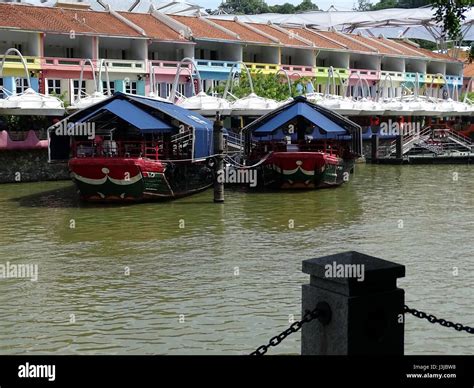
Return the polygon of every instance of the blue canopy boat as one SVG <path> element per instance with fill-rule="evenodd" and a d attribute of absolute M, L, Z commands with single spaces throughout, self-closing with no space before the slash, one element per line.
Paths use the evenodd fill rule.
<path fill-rule="evenodd" d="M 203 190 L 211 186 L 213 181 L 213 171 L 209 168 L 207 159 L 213 154 L 213 123 L 200 115 L 169 103 L 143 97 L 118 92 L 109 98 L 73 114 L 48 129 L 50 140 L 50 161 L 59 160 L 68 160 L 72 176 L 84 200 L 106 202 L 124 202 L 176 198 Z"/>
<path fill-rule="evenodd" d="M 348 119 L 332 111 L 309 102 L 303 97 L 296 97 L 294 100 L 254 121 L 243 129 L 247 141 L 246 156 L 250 163 L 258 165 L 259 172 L 258 179 L 258 187 L 273 189 L 310 189 L 337 186 L 344 182 L 353 168 L 355 159 L 361 154 L 362 142 L 361 127 Z"/>

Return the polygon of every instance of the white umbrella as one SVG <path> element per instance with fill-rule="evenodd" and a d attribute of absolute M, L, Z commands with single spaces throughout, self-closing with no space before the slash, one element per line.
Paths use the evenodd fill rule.
<path fill-rule="evenodd" d="M 218 114 L 223 115 L 229 115 L 231 111 L 229 102 L 223 98 L 207 95 L 202 88 L 202 83 L 199 71 L 193 58 L 184 58 L 178 65 L 170 96 L 170 100 L 177 105 L 186 109 L 194 111 L 204 116 L 214 117 Z M 182 96 L 176 102 L 176 92 L 179 78 L 181 71 L 182 65 L 187 63 L 191 65 L 195 72 L 197 79 L 199 90 L 198 94 L 191 97 L 186 97 Z M 191 81 L 193 78 L 193 73 L 191 73 Z"/>
<path fill-rule="evenodd" d="M 19 50 L 10 47 L 4 54 L 0 69 L 0 78 L 1 76 L 6 58 L 9 53 L 13 53 L 19 56 L 24 68 L 28 87 L 23 93 L 10 95 L 4 99 L 0 100 L 0 114 L 7 115 L 28 115 L 51 116 L 62 116 L 65 111 L 63 102 L 58 97 L 42 95 L 32 89 L 27 64 Z"/>

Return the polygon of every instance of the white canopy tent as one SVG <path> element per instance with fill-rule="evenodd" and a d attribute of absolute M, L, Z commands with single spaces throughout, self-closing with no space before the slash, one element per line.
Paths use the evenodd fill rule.
<path fill-rule="evenodd" d="M 424 39 L 439 42 L 442 38 L 442 28 L 434 21 L 434 11 L 429 8 L 417 8 L 415 9 L 387 9 L 375 11 L 366 11 L 362 12 L 354 11 L 318 11 L 291 15 L 275 14 L 243 15 L 237 16 L 244 22 L 264 23 L 271 22 L 283 25 L 305 25 L 312 28 L 325 30 L 334 29 L 344 32 L 355 32 L 359 31 L 364 34 L 375 36 L 382 34 L 388 37 L 399 38 L 413 38 Z M 466 12 L 466 17 L 462 24 L 463 40 L 474 40 L 474 7 Z M 236 15 L 214 15 L 210 18 L 223 19 L 232 19 Z"/>
<path fill-rule="evenodd" d="M 312 28 L 323 30 L 334 29 L 344 32 L 360 32 L 365 35 L 372 36 L 384 35 L 390 38 L 412 38 L 423 39 L 436 42 L 443 48 L 445 41 L 441 27 L 434 21 L 434 10 L 428 7 L 410 9 L 401 9 L 397 8 L 372 11 L 339 11 L 332 8 L 327 11 L 315 11 L 297 14 L 278 14 L 272 13 L 253 15 L 238 15 L 239 20 L 251 23 L 265 23 L 270 22 L 287 26 L 305 25 Z M 147 12 L 152 4 L 159 11 L 167 14 L 182 15 L 208 15 L 200 5 L 184 1 L 130 0 L 59 0 L 63 2 L 70 2 L 89 3 L 92 9 L 99 10 L 105 9 L 100 3 L 109 4 L 113 10 L 127 11 L 133 7 L 133 12 Z M 474 6 L 465 13 L 465 19 L 462 23 L 463 40 L 469 41 L 474 40 Z M 38 5 L 53 6 L 58 0 L 27 0 L 23 2 Z M 236 15 L 222 14 L 208 16 L 215 19 L 234 19 Z"/>

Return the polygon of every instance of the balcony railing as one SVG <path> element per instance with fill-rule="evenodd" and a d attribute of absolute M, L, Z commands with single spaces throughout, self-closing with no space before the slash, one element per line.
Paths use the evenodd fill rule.
<path fill-rule="evenodd" d="M 146 66 L 145 61 L 133 60 L 126 60 L 108 59 L 104 59 L 107 64 L 109 72 L 124 72 L 145 73 L 146 71 Z"/>
<path fill-rule="evenodd" d="M 311 66 L 297 65 L 290 65 L 282 64 L 279 68 L 288 72 L 290 77 L 299 75 L 307 77 L 313 77 L 316 75 L 316 71 L 315 67 Z"/>
<path fill-rule="evenodd" d="M 427 83 L 440 84 L 444 84 L 445 82 L 445 81 L 441 75 L 431 74 L 426 74 L 425 81 Z"/>
<path fill-rule="evenodd" d="M 212 71 L 221 71 L 228 72 L 232 69 L 231 68 L 237 63 L 233 61 L 223 61 L 213 60 L 198 59 L 196 62 L 199 69 L 202 68 L 207 71 L 211 70 Z"/>
<path fill-rule="evenodd" d="M 179 63 L 178 61 L 154 60 L 148 60 L 148 70 L 152 67 L 155 74 L 158 75 L 174 76 L 176 74 Z M 185 62 L 181 67 L 182 76 L 188 76 L 192 70 L 191 64 Z"/>
<path fill-rule="evenodd" d="M 50 69 L 65 70 L 80 70 L 81 65 L 83 64 L 85 60 L 81 58 L 61 58 L 49 57 L 41 58 L 41 64 L 42 68 Z M 95 62 L 97 61 L 92 61 Z"/>
<path fill-rule="evenodd" d="M 360 76 L 361 79 L 371 80 L 372 81 L 376 81 L 380 79 L 380 71 L 376 70 L 366 69 L 350 69 L 351 83 L 356 83 Z"/>
<path fill-rule="evenodd" d="M 463 77 L 462 76 L 454 75 L 446 75 L 446 79 L 448 83 L 448 84 L 455 85 L 462 85 L 463 81 Z"/>
<path fill-rule="evenodd" d="M 275 64 L 261 63 L 255 63 L 245 62 L 245 64 L 251 72 L 261 72 L 264 74 L 269 74 L 276 73 L 279 69 L 279 65 Z"/>
<path fill-rule="evenodd" d="M 349 69 L 333 67 L 333 73 L 336 78 L 338 73 L 341 78 L 348 78 L 349 76 Z M 329 74 L 330 67 L 322 67 L 318 66 L 317 68 L 316 66 L 316 77 L 323 77 L 328 78 Z"/>
<path fill-rule="evenodd" d="M 13 56 L 7 55 L 4 65 L 6 69 L 19 69 L 23 70 L 23 67 L 20 56 Z M 39 57 L 31 56 L 22 56 L 25 60 L 29 70 L 41 70 L 41 61 Z M 0 61 L 3 60 L 4 56 L 0 54 Z"/>
<path fill-rule="evenodd" d="M 431 79 L 432 78 L 428 79 L 428 75 L 424 73 L 406 72 L 404 73 L 405 81 L 407 82 L 411 82 L 415 83 L 417 74 L 418 74 L 418 79 L 419 83 L 423 83 L 428 82 L 426 83 L 431 83 Z"/>
<path fill-rule="evenodd" d="M 391 77 L 392 81 L 402 82 L 405 81 L 405 77 L 403 72 L 399 71 L 383 70 L 380 73 L 380 78 L 381 80 L 390 79 Z"/>

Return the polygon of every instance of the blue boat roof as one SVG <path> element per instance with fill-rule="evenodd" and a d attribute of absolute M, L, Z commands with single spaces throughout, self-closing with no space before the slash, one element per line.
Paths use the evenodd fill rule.
<path fill-rule="evenodd" d="M 105 125 L 110 119 L 110 114 L 119 118 L 138 130 L 142 134 L 150 133 L 171 132 L 176 132 L 180 130 L 183 125 L 189 127 L 194 132 L 194 158 L 203 158 L 213 154 L 213 122 L 196 113 L 167 102 L 158 101 L 150 98 L 132 95 L 120 92 L 116 92 L 113 96 L 79 111 L 74 113 L 63 120 L 64 121 L 74 123 L 83 123 L 89 121 L 99 121 L 101 117 Z"/>
<path fill-rule="evenodd" d="M 298 102 L 290 106 L 279 114 L 271 118 L 252 132 L 256 134 L 266 134 L 271 133 L 290 121 L 296 117 L 301 116 L 319 128 L 326 133 L 337 134 L 343 135 L 347 133 L 346 129 L 341 126 L 313 108 L 304 102 Z"/>
<path fill-rule="evenodd" d="M 100 110 L 94 110 L 87 115 L 75 121 L 77 123 L 82 123 L 95 116 L 102 111 L 107 111 L 119 117 L 142 132 L 165 131 L 172 131 L 173 127 L 160 119 L 151 115 L 132 104 L 128 103 L 126 100 L 112 99 L 98 109 Z"/>
<path fill-rule="evenodd" d="M 280 107 L 266 114 L 245 127 L 244 130 L 249 131 L 255 135 L 259 136 L 263 136 L 274 132 L 290 121 L 298 117 L 302 117 L 314 125 L 327 135 L 337 136 L 342 135 L 348 135 L 360 130 L 360 126 L 335 112 L 309 102 L 302 96 L 296 96 L 293 101 Z"/>
<path fill-rule="evenodd" d="M 213 123 L 209 120 L 201 115 L 178 106 L 169 102 L 159 101 L 141 96 L 129 95 L 118 92 L 121 94 L 127 96 L 129 100 L 137 102 L 160 111 L 177 120 L 189 126 L 196 128 L 213 128 Z"/>

